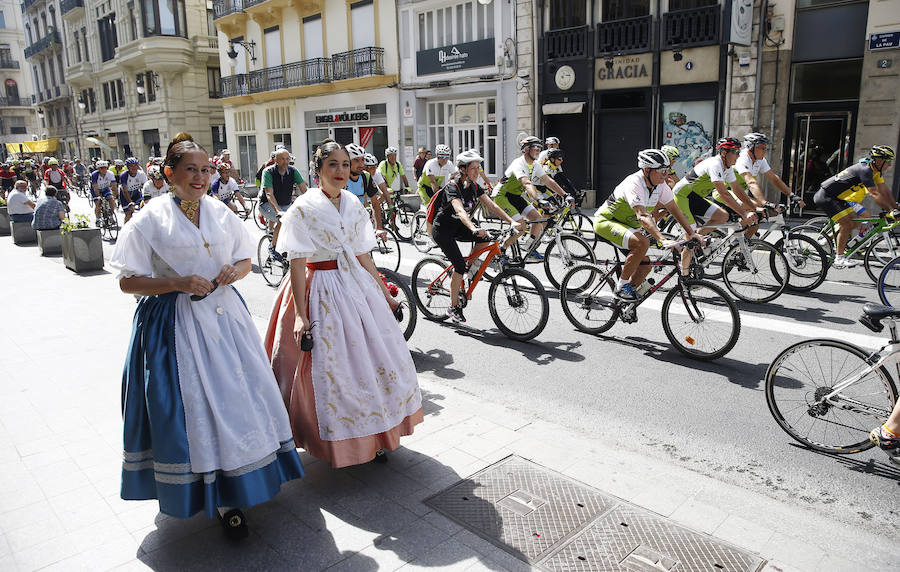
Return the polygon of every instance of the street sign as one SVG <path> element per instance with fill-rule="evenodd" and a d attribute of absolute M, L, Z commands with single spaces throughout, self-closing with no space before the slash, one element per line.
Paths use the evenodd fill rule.
<path fill-rule="evenodd" d="M 874 50 L 891 49 L 900 47 L 900 31 L 872 34 L 869 36 L 869 51 Z"/>

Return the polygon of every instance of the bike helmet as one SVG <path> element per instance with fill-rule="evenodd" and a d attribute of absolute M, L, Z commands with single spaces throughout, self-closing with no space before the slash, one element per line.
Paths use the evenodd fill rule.
<path fill-rule="evenodd" d="M 364 157 L 365 165 L 367 167 L 373 166 L 377 166 L 378 162 L 377 158 L 372 154 L 366 153 Z"/>
<path fill-rule="evenodd" d="M 385 158 L 392 154 L 398 154 L 399 150 L 395 147 L 391 146 L 385 149 Z"/>
<path fill-rule="evenodd" d="M 751 132 L 743 137 L 743 142 L 746 147 L 753 147 L 757 145 L 768 145 L 770 141 L 768 137 L 765 134 L 757 132 Z"/>
<path fill-rule="evenodd" d="M 351 160 L 361 157 L 364 157 L 366 154 L 366 150 L 361 146 L 355 143 L 348 143 L 345 147 L 346 152 Z"/>
<path fill-rule="evenodd" d="M 148 168 L 148 176 L 153 179 L 163 179 L 163 174 L 161 170 L 158 166 L 154 165 Z"/>
<path fill-rule="evenodd" d="M 533 145 L 542 146 L 541 140 L 536 137 L 532 136 L 524 137 L 520 143 L 520 149 L 525 149 L 525 148 Z"/>
<path fill-rule="evenodd" d="M 670 166 L 671 162 L 668 155 L 659 149 L 646 149 L 639 152 L 637 164 L 638 168 L 645 169 L 643 168 L 657 169 Z"/>
<path fill-rule="evenodd" d="M 223 149 L 225 150 L 222 150 L 220 155 L 223 156 L 229 155 L 229 157 L 231 153 L 230 152 L 228 149 Z"/>
<path fill-rule="evenodd" d="M 672 145 L 664 145 L 659 149 L 669 157 L 672 161 L 680 156 L 680 152 L 679 152 L 678 148 Z"/>
<path fill-rule="evenodd" d="M 885 145 L 874 145 L 869 152 L 869 156 L 873 159 L 882 159 L 888 161 L 894 161 L 896 156 L 894 149 L 892 147 Z"/>
<path fill-rule="evenodd" d="M 445 157 L 449 158 L 451 154 L 451 149 L 448 145 L 444 144 L 438 144 L 435 149 L 435 154 L 439 157 Z"/>
<path fill-rule="evenodd" d="M 217 170 L 221 171 L 222 170 L 231 171 L 232 167 L 231 163 L 227 161 L 221 161 L 217 167 Z"/>
<path fill-rule="evenodd" d="M 48 165 L 58 165 L 59 163 L 58 159 L 54 158 L 49 158 L 48 162 Z"/>
<path fill-rule="evenodd" d="M 115 162 L 115 166 L 120 167 L 120 166 L 124 166 L 124 161 L 120 159 L 116 159 Z"/>
<path fill-rule="evenodd" d="M 96 164 L 96 165 L 98 169 L 100 168 L 109 167 L 109 162 L 105 160 L 98 160 Z"/>
<path fill-rule="evenodd" d="M 484 159 L 480 156 L 478 152 L 473 149 L 466 151 L 462 152 L 456 156 L 456 160 L 455 161 L 458 168 L 462 168 L 466 167 L 473 162 L 477 162 L 481 163 Z"/>
<path fill-rule="evenodd" d="M 718 140 L 716 144 L 715 148 L 717 152 L 722 150 L 733 151 L 739 151 L 741 146 L 739 140 L 733 137 L 723 137 Z"/>
<path fill-rule="evenodd" d="M 553 144 L 560 145 L 560 140 L 556 137 L 554 137 L 550 136 L 552 137 L 547 137 L 545 140 L 545 145 L 548 146 Z"/>
<path fill-rule="evenodd" d="M 127 165 L 134 164 L 139 165 L 139 162 L 137 158 L 133 157 L 130 157 L 125 160 L 125 164 Z"/>
<path fill-rule="evenodd" d="M 48 157 L 44 157 L 42 161 L 43 164 L 47 164 L 49 163 L 49 159 Z"/>
<path fill-rule="evenodd" d="M 564 158 L 564 154 L 562 149 L 555 148 L 557 149 L 549 149 L 547 152 L 547 158 L 550 159 Z"/>

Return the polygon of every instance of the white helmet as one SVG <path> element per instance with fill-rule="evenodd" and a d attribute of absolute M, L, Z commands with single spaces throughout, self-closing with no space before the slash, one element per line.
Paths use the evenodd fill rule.
<path fill-rule="evenodd" d="M 662 151 L 657 149 L 646 149 L 639 152 L 637 164 L 638 168 L 648 168 L 655 169 L 670 166 L 671 161 L 668 155 Z"/>
<path fill-rule="evenodd" d="M 466 167 L 473 162 L 483 162 L 484 160 L 475 149 L 471 149 L 466 151 L 462 152 L 456 156 L 456 164 L 458 168 L 462 168 Z"/>
<path fill-rule="evenodd" d="M 391 146 L 390 146 L 385 149 L 385 158 L 390 155 L 393 154 L 397 154 L 398 152 L 398 148 Z"/>
<path fill-rule="evenodd" d="M 361 157 L 365 157 L 366 151 L 363 147 L 355 143 L 348 143 L 345 147 L 346 152 L 351 160 Z"/>
<path fill-rule="evenodd" d="M 554 144 L 559 145 L 560 143 L 559 139 L 556 137 L 550 136 L 545 139 L 545 145 L 548 146 Z"/>
<path fill-rule="evenodd" d="M 99 160 L 96 162 L 96 166 L 98 169 L 104 167 L 109 167 L 109 162 L 105 160 Z"/>
<path fill-rule="evenodd" d="M 439 156 L 449 157 L 452 153 L 451 149 L 448 145 L 444 144 L 438 144 L 435 148 L 435 155 L 441 157 Z"/>
<path fill-rule="evenodd" d="M 124 161 L 120 159 L 116 159 L 115 161 L 115 165 L 118 166 L 124 166 Z"/>
<path fill-rule="evenodd" d="M 378 165 L 378 161 L 376 157 L 372 154 L 368 153 L 366 153 L 364 157 L 365 164 L 367 167 L 372 166 L 376 166 Z"/>

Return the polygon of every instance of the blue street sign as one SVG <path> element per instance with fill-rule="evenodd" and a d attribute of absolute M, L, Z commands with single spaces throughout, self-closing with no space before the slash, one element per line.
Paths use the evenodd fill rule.
<path fill-rule="evenodd" d="M 869 50 L 891 49 L 900 47 L 900 31 L 872 34 L 871 33 L 869 40 Z"/>

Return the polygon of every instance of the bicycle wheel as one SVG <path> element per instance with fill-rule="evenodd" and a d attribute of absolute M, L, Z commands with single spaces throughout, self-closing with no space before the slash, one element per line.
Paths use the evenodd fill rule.
<path fill-rule="evenodd" d="M 256 226 L 261 230 L 265 231 L 267 227 L 267 221 L 261 213 L 257 203 L 254 205 L 255 211 L 253 215 L 253 220 Z"/>
<path fill-rule="evenodd" d="M 839 454 L 855 453 L 874 446 L 868 439 L 869 432 L 887 419 L 897 398 L 897 389 L 884 366 L 869 370 L 873 364 L 864 350 L 842 341 L 827 339 L 813 339 L 797 343 L 785 349 L 769 366 L 765 379 L 765 388 L 768 407 L 779 426 L 793 438 L 814 450 Z M 827 397 L 840 382 L 861 375 L 858 381 L 844 388 L 835 396 Z"/>
<path fill-rule="evenodd" d="M 427 231 L 426 215 L 422 212 L 418 212 L 410 221 L 410 227 L 411 241 L 416 249 L 423 253 L 428 253 L 435 245 L 434 241 Z"/>
<path fill-rule="evenodd" d="M 865 252 L 864 261 L 864 266 L 869 277 L 876 283 L 881 272 L 885 265 L 894 258 L 900 255 L 900 237 L 890 233 L 883 233 L 871 241 Z"/>
<path fill-rule="evenodd" d="M 577 235 L 593 247 L 596 246 L 597 237 L 593 230 L 593 225 L 590 218 L 580 213 L 570 211 L 562 222 L 563 230 L 568 233 Z"/>
<path fill-rule="evenodd" d="M 579 264 L 596 263 L 596 256 L 588 243 L 581 237 L 570 234 L 563 234 L 558 237 L 559 243 L 555 239 L 547 245 L 544 255 L 544 268 L 547 278 L 558 291 L 562 280 L 570 269 Z"/>
<path fill-rule="evenodd" d="M 818 243 L 828 256 L 830 261 L 834 256 L 835 249 L 833 239 L 830 233 L 830 227 L 806 223 L 793 228 L 790 234 L 801 234 L 809 237 Z"/>
<path fill-rule="evenodd" d="M 692 358 L 707 361 L 716 359 L 725 355 L 732 349 L 739 337 L 741 327 L 739 311 L 736 305 L 721 287 L 706 280 L 682 279 L 679 285 L 669 292 L 663 302 L 661 314 L 662 323 L 665 334 L 678 351 Z"/>
<path fill-rule="evenodd" d="M 387 268 L 378 268 L 388 289 L 396 301 L 400 302 L 400 306 L 394 316 L 398 318 L 398 323 L 405 339 L 409 340 L 415 328 L 417 317 L 417 311 L 415 305 L 412 300 L 412 295 L 409 287 L 399 274 Z"/>
<path fill-rule="evenodd" d="M 396 212 L 391 226 L 398 238 L 403 241 L 410 241 L 412 236 L 410 222 L 416 212 L 402 202 L 395 202 Z"/>
<path fill-rule="evenodd" d="M 521 268 L 510 267 L 501 272 L 490 285 L 488 296 L 489 311 L 494 322 L 503 334 L 512 339 L 520 341 L 527 341 L 538 335 L 546 326 L 549 315 L 549 301 L 543 286 L 533 274 Z"/>
<path fill-rule="evenodd" d="M 811 291 L 818 287 L 826 278 L 829 266 L 827 254 L 817 242 L 808 236 L 800 234 L 791 233 L 774 244 L 776 250 L 783 253 L 788 264 L 789 274 L 787 289 L 792 291 L 805 292 Z M 775 271 L 774 259 L 769 263 Z"/>
<path fill-rule="evenodd" d="M 400 265 L 401 255 L 399 242 L 395 234 L 390 229 L 383 229 L 386 233 L 386 237 L 377 239 L 375 248 L 371 251 L 371 255 L 376 267 L 382 267 L 397 271 Z"/>
<path fill-rule="evenodd" d="M 279 286 L 287 271 L 288 265 L 279 261 L 272 256 L 269 250 L 271 243 L 271 235 L 264 235 L 259 241 L 257 250 L 259 270 L 266 282 L 271 286 L 275 287 Z"/>
<path fill-rule="evenodd" d="M 717 280 L 722 278 L 722 262 L 729 247 L 725 244 L 719 244 L 727 235 L 721 230 L 717 229 L 713 229 L 706 235 L 707 239 L 707 244 L 713 243 L 714 250 L 709 250 L 709 247 L 694 250 L 694 256 L 698 265 L 703 266 L 703 276 L 713 280 Z M 676 233 L 680 225 L 675 227 Z"/>
<path fill-rule="evenodd" d="M 790 274 L 785 256 L 769 243 L 758 239 L 746 240 L 746 253 L 739 243 L 732 246 L 725 254 L 722 264 L 722 271 L 725 284 L 729 291 L 742 300 L 752 303 L 761 303 L 768 302 L 778 297 L 786 288 Z"/>
<path fill-rule="evenodd" d="M 118 228 L 117 218 L 115 212 L 110 210 L 106 210 L 100 214 L 102 215 L 101 222 L 101 233 L 104 238 L 111 242 L 117 240 Z"/>
<path fill-rule="evenodd" d="M 883 304 L 895 307 L 900 307 L 900 257 L 897 257 L 886 264 L 882 270 L 877 284 L 877 288 L 880 300 Z"/>
<path fill-rule="evenodd" d="M 411 277 L 411 290 L 413 299 L 426 318 L 435 321 L 444 321 L 447 317 L 446 311 L 450 306 L 450 275 L 444 262 L 436 258 L 427 257 L 419 261 L 414 268 Z"/>
<path fill-rule="evenodd" d="M 562 280 L 559 296 L 563 311 L 571 323 L 580 331 L 592 334 L 598 334 L 606 331 L 614 325 L 621 311 L 614 296 L 615 284 L 612 278 L 614 272 L 599 265 L 583 264 L 571 269 Z"/>

